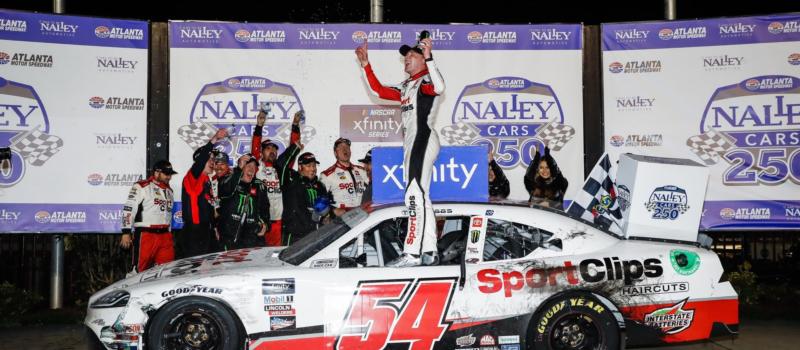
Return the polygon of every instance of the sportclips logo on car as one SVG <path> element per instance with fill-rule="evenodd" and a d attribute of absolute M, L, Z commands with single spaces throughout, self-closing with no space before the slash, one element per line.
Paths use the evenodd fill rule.
<path fill-rule="evenodd" d="M 794 76 L 780 75 L 752 77 L 731 85 L 720 87 L 712 94 L 700 120 L 699 130 L 700 134 L 687 139 L 686 144 L 693 153 L 708 166 L 714 166 L 724 160 L 726 169 L 715 173 L 721 174 L 723 185 L 733 186 L 780 185 L 787 181 L 800 185 L 800 119 L 800 79 Z"/>
<path fill-rule="evenodd" d="M 622 281 L 626 286 L 643 278 L 656 278 L 662 276 L 663 270 L 661 259 L 651 258 L 641 260 L 622 260 L 618 257 L 607 257 L 599 259 L 587 259 L 582 261 L 576 266 L 570 261 L 565 261 L 563 266 L 541 267 L 528 268 L 522 271 L 512 270 L 502 272 L 496 269 L 485 269 L 478 272 L 477 277 L 479 284 L 478 288 L 482 293 L 491 294 L 503 291 L 504 297 L 511 297 L 515 291 L 520 291 L 524 289 L 537 289 L 560 286 L 577 285 L 582 281 L 586 283 L 596 283 L 608 281 Z"/>
<path fill-rule="evenodd" d="M 189 124 L 180 127 L 177 132 L 179 137 L 193 149 L 199 148 L 219 129 L 228 129 L 230 136 L 216 147 L 227 154 L 234 160 L 242 155 L 250 152 L 250 145 L 256 117 L 263 103 L 268 103 L 267 119 L 262 135 L 277 144 L 282 151 L 290 139 L 292 115 L 303 108 L 299 97 L 292 86 L 256 76 L 237 76 L 204 85 L 200 90 L 191 109 L 188 120 Z M 307 144 L 314 136 L 316 132 L 312 126 L 303 125 L 301 132 L 303 144 Z"/>
<path fill-rule="evenodd" d="M 446 143 L 452 145 L 486 145 L 497 155 L 496 160 L 501 167 L 510 169 L 519 166 L 527 167 L 533 159 L 535 150 L 542 150 L 546 144 L 553 151 L 559 151 L 575 134 L 575 129 L 565 123 L 565 117 L 558 97 L 550 86 L 520 77 L 507 76 L 491 78 L 485 81 L 466 86 L 456 101 L 451 119 L 452 124 L 442 128 L 440 134 Z"/>

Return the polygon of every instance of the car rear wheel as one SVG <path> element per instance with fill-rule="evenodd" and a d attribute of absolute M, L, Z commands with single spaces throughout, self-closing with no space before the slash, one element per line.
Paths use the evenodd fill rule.
<path fill-rule="evenodd" d="M 227 308 L 218 302 L 209 299 L 197 297 L 188 297 L 178 299 L 167 304 L 157 313 L 148 326 L 147 340 L 146 344 L 148 349 L 179 349 L 224 350 L 241 349 L 244 341 L 235 318 Z"/>
<path fill-rule="evenodd" d="M 579 294 L 569 294 L 551 300 L 538 312 L 532 320 L 529 331 L 532 335 L 530 348 L 537 350 L 578 350 L 601 349 L 619 349 L 621 337 L 617 322 L 611 310 L 595 298 L 589 295 Z"/>

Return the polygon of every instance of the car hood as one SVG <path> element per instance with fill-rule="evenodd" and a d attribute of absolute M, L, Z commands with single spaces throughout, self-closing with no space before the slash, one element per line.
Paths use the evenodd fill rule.
<path fill-rule="evenodd" d="M 212 275 L 246 273 L 250 271 L 263 271 L 263 269 L 293 267 L 279 259 L 278 254 L 286 247 L 266 247 L 264 248 L 249 248 L 209 254 L 182 259 L 154 267 L 140 273 L 132 275 L 109 286 L 108 290 L 128 287 L 138 284 L 142 284 L 169 279 L 188 278 L 195 278 Z"/>

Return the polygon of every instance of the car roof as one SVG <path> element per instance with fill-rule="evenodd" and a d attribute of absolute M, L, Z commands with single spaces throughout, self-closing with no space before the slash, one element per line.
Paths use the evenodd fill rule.
<path fill-rule="evenodd" d="M 578 216 L 570 214 L 562 210 L 542 206 L 535 204 L 531 204 L 527 201 L 503 199 L 490 199 L 484 202 L 458 201 L 432 201 L 434 207 L 445 205 L 479 205 L 496 207 L 498 206 L 521 207 L 535 209 L 555 214 L 572 219 L 592 227 L 611 236 L 620 239 L 624 239 L 619 235 L 614 233 L 592 222 L 586 220 Z M 393 203 L 386 203 L 375 205 L 369 205 L 367 212 L 371 212 L 377 210 L 396 207 L 403 207 L 406 205 L 401 202 L 395 202 Z"/>

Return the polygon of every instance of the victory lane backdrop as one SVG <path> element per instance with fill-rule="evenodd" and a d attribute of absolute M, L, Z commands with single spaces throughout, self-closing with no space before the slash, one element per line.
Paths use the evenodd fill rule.
<path fill-rule="evenodd" d="M 754 229 L 798 227 L 800 221 L 800 15 L 777 15 L 772 16 L 642 23 L 608 24 L 602 27 L 606 149 L 614 161 L 624 152 L 691 159 L 709 167 L 710 175 L 700 229 Z"/>
<path fill-rule="evenodd" d="M 2 232 L 72 232 L 117 233 L 120 227 L 122 205 L 132 184 L 144 177 L 146 164 L 146 119 L 148 26 L 146 22 L 30 13 L 0 10 L 0 147 L 12 148 L 11 164 L 0 164 L 0 227 Z"/>
<path fill-rule="evenodd" d="M 306 120 L 301 129 L 305 151 L 313 151 L 321 163 L 319 172 L 334 164 L 333 143 L 340 136 L 352 139 L 352 159 L 355 163 L 372 147 L 401 146 L 403 132 L 398 105 L 372 96 L 354 52 L 355 48 L 366 40 L 369 44 L 369 59 L 383 85 L 396 85 L 406 78 L 398 48 L 403 44 L 415 45 L 420 31 L 428 29 L 434 42 L 433 55 L 446 83 L 446 92 L 437 98 L 432 113 L 442 146 L 486 146 L 493 149 L 497 160 L 511 182 L 511 199 L 528 200 L 522 179 L 536 149 L 542 152 L 547 143 L 571 184 L 567 197 L 572 198 L 583 178 L 582 73 L 582 41 L 580 25 L 524 25 L 520 26 L 336 24 L 260 24 L 189 22 L 170 22 L 170 157 L 177 170 L 184 173 L 190 166 L 192 152 L 220 128 L 233 129 L 233 136 L 218 146 L 235 158 L 248 151 L 260 102 L 270 101 L 272 107 L 265 126 L 265 138 L 275 139 L 282 150 L 286 146 L 293 114 L 300 109 L 306 110 Z"/>

